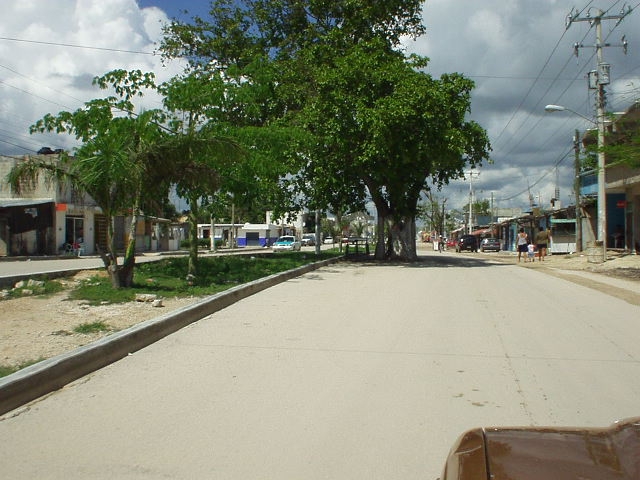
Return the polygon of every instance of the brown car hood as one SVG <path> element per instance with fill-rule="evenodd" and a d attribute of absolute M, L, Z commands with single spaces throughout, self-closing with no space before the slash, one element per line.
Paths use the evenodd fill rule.
<path fill-rule="evenodd" d="M 447 460 L 442 480 L 459 479 L 526 480 L 603 480 L 640 479 L 640 417 L 615 423 L 609 428 L 561 428 L 547 427 L 488 428 L 469 431 L 458 440 Z"/>

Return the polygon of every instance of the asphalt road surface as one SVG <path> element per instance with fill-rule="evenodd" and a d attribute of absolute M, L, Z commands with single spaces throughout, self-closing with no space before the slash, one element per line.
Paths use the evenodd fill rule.
<path fill-rule="evenodd" d="M 0 470 L 3 479 L 230 479 L 242 480 L 379 479 L 437 479 L 451 444 L 466 428 L 497 425 L 551 425 L 606 426 L 617 419 L 640 415 L 640 306 L 522 265 L 493 263 L 488 256 L 429 252 L 421 265 L 333 265 L 273 287 L 210 316 L 157 343 L 2 418 L 0 422 Z"/>

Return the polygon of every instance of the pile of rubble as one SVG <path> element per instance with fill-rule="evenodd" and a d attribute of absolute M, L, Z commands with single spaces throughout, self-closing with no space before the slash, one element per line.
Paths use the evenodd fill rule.
<path fill-rule="evenodd" d="M 32 295 L 36 293 L 42 293 L 44 290 L 45 283 L 44 281 L 29 279 L 28 281 L 22 280 L 18 282 L 14 285 L 13 289 L 8 290 L 4 289 L 0 291 L 0 299 L 18 295 L 27 296 Z"/>

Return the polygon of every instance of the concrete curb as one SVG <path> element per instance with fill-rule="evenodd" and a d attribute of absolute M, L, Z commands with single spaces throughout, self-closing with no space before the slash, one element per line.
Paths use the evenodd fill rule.
<path fill-rule="evenodd" d="M 12 288 L 18 282 L 22 280 L 36 279 L 40 279 L 44 278 L 49 280 L 59 278 L 73 276 L 82 271 L 91 270 L 97 270 L 102 269 L 99 267 L 95 268 L 77 268 L 53 271 L 49 272 L 32 273 L 11 275 L 11 276 L 0 277 L 0 289 L 5 288 Z M 103 266 L 102 270 L 104 270 Z"/>
<path fill-rule="evenodd" d="M 174 311 L 168 314 L 151 319 L 87 345 L 40 362 L 0 379 L 0 416 L 31 401 L 58 389 L 79 378 L 112 363 L 165 337 L 190 324 L 197 321 L 238 301 L 277 284 L 338 261 L 342 260 L 341 256 L 307 265 L 235 287 L 207 298 L 194 304 Z"/>

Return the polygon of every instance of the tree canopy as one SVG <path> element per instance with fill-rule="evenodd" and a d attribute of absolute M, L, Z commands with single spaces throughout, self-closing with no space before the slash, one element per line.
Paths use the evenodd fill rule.
<path fill-rule="evenodd" d="M 469 111 L 473 82 L 458 73 L 435 79 L 426 73 L 427 58 L 405 55 L 400 47 L 401 39 L 424 34 L 421 18 L 421 2 L 417 0 L 393 0 L 385 2 L 358 0 L 212 0 L 209 19 L 195 18 L 194 24 L 175 22 L 168 27 L 161 49 L 166 57 L 187 56 L 193 69 L 210 68 L 223 72 L 224 76 L 259 93 L 262 100 L 251 116 L 243 111 L 243 118 L 253 120 L 255 125 L 284 125 L 302 127 L 309 136 L 290 153 L 294 158 L 289 180 L 314 208 L 340 207 L 343 212 L 360 209 L 368 198 L 375 203 L 378 216 L 378 234 L 390 231 L 392 250 L 384 250 L 384 242 L 379 238 L 376 256 L 396 255 L 409 259 L 415 259 L 415 217 L 420 193 L 429 187 L 428 180 L 437 188 L 462 175 L 466 162 L 474 166 L 488 157 L 489 145 L 486 133 L 479 125 L 464 119 Z"/>

